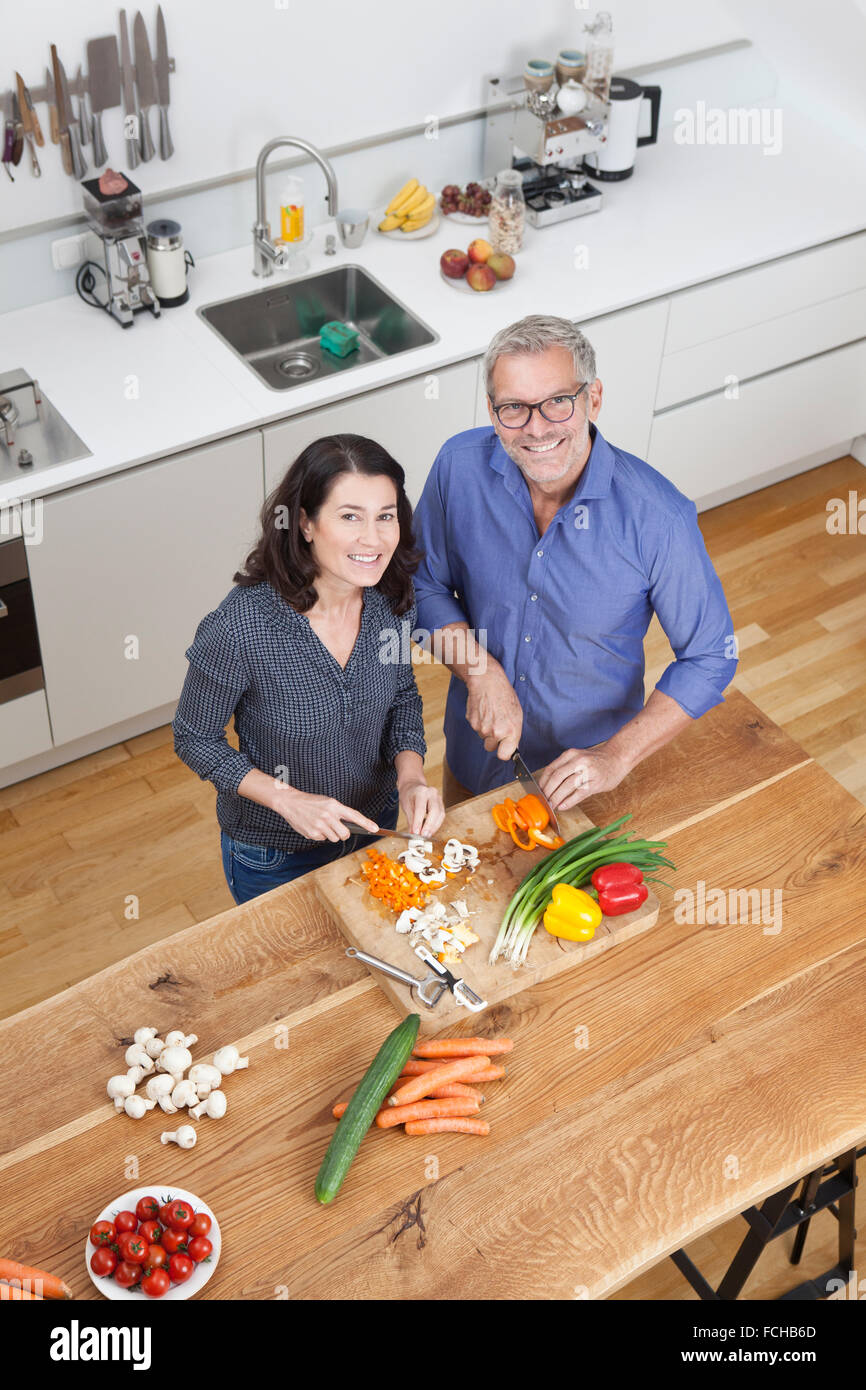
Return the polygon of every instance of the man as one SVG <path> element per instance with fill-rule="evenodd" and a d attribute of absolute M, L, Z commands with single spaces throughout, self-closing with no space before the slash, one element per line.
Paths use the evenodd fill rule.
<path fill-rule="evenodd" d="M 416 534 L 425 556 L 415 578 L 419 625 L 433 633 L 432 648 L 452 671 L 445 716 L 446 754 L 444 784 L 446 805 L 513 780 L 511 757 L 517 746 L 555 810 L 568 810 L 583 798 L 615 787 L 631 769 L 720 701 L 737 667 L 732 623 L 723 592 L 705 548 L 692 503 L 650 465 L 606 442 L 595 424 L 603 399 L 592 346 L 567 319 L 532 315 L 504 329 L 492 340 L 484 360 L 491 427 L 467 430 L 446 441 L 435 460 L 416 513 Z M 676 655 L 644 705 L 644 636 L 655 611 Z"/>

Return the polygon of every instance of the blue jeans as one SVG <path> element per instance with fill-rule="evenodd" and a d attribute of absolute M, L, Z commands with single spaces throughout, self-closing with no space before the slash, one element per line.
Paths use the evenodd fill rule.
<path fill-rule="evenodd" d="M 376 836 L 356 834 L 338 843 L 326 841 L 307 850 L 292 852 L 244 843 L 233 839 L 221 830 L 221 845 L 223 868 L 230 891 L 236 903 L 240 904 L 376 841 Z M 399 807 L 396 789 L 377 821 L 382 829 L 393 829 L 396 825 Z"/>

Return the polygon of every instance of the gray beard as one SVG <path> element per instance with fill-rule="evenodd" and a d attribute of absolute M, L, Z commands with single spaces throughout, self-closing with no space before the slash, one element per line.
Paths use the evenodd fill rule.
<path fill-rule="evenodd" d="M 537 476 L 527 465 L 525 457 L 521 455 L 519 445 L 515 444 L 510 447 L 506 444 L 501 435 L 499 437 L 505 451 L 518 467 L 523 475 L 539 485 L 558 482 L 569 473 L 577 461 L 586 451 L 590 441 L 588 416 L 584 421 L 584 427 L 581 433 L 573 436 L 565 465 L 559 475 Z"/>

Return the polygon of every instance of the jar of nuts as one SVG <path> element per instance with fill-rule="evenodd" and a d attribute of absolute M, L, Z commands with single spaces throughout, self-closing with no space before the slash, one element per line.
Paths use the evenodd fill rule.
<path fill-rule="evenodd" d="M 519 170 L 509 169 L 500 172 L 497 176 L 495 187 L 488 210 L 489 226 L 489 238 L 494 251 L 513 255 L 522 249 L 525 217 L 525 203 L 522 184 L 522 176 Z"/>

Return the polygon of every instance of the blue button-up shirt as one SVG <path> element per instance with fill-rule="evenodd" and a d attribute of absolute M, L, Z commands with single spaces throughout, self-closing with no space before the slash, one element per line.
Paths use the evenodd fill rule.
<path fill-rule="evenodd" d="M 644 636 L 655 611 L 676 655 L 656 685 L 695 719 L 719 703 L 736 669 L 733 627 L 723 590 L 705 549 L 694 504 L 644 461 L 610 445 L 591 424 L 592 449 L 575 491 L 539 538 L 527 483 L 490 426 L 466 431 L 446 441 L 434 462 L 416 512 L 416 537 L 426 555 L 415 577 L 419 627 L 432 631 L 448 623 L 466 621 L 501 665 L 518 695 L 525 716 L 519 749 L 530 768 L 541 768 L 567 748 L 588 748 L 607 739 L 644 707 Z M 513 767 L 487 751 L 466 720 L 466 685 L 452 676 L 445 711 L 446 758 L 455 777 L 475 794 L 513 780 Z"/>

